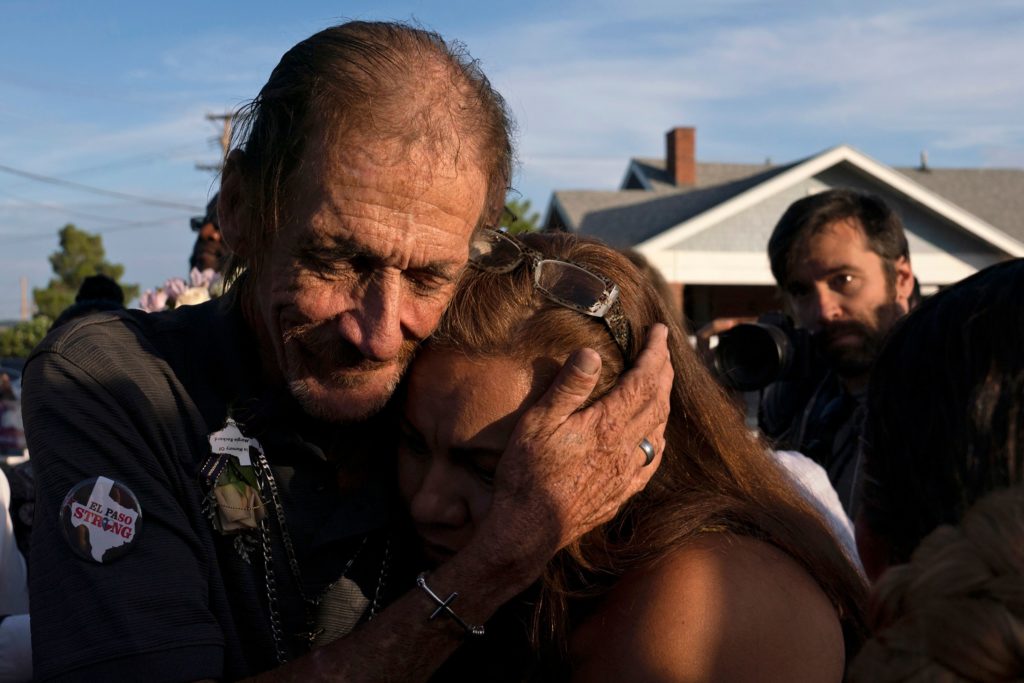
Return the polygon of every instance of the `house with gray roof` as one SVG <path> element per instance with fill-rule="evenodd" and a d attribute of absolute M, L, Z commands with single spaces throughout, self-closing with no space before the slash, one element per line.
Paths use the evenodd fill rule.
<path fill-rule="evenodd" d="M 967 276 L 988 265 L 1024 254 L 1024 169 L 929 168 L 923 154 L 920 167 L 892 168 L 844 144 L 787 164 L 733 164 L 696 162 L 694 128 L 675 128 L 667 133 L 665 159 L 635 158 L 630 160 L 618 191 L 555 191 L 545 214 L 544 228 L 571 231 L 598 237 L 617 247 L 631 247 L 645 256 L 675 288 L 688 318 L 697 325 L 717 316 L 750 315 L 779 307 L 765 249 L 772 229 L 787 207 L 798 198 L 836 187 L 849 187 L 879 195 L 899 213 L 906 228 L 914 271 L 926 293 Z"/>

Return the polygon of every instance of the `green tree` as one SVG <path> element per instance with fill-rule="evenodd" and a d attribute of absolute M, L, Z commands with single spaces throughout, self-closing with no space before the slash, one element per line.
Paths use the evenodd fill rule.
<path fill-rule="evenodd" d="M 67 224 L 59 231 L 60 249 L 49 256 L 54 275 L 45 289 L 34 289 L 33 294 L 38 314 L 54 319 L 65 309 L 73 303 L 76 293 L 86 277 L 103 274 L 118 282 L 124 273 L 124 266 L 107 262 L 101 236 L 77 229 L 73 224 Z M 138 296 L 138 285 L 121 284 L 127 302 Z"/>
<path fill-rule="evenodd" d="M 0 333 L 0 357 L 25 358 L 46 334 L 53 321 L 44 315 L 39 315 L 31 320 L 18 323 Z"/>
<path fill-rule="evenodd" d="M 499 226 L 507 228 L 508 232 L 513 234 L 540 230 L 540 214 L 536 212 L 531 212 L 531 201 L 527 199 L 514 199 L 506 198 L 506 209 L 503 213 Z"/>

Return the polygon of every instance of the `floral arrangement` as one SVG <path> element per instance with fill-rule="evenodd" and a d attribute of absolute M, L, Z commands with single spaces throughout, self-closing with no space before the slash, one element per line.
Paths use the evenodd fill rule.
<path fill-rule="evenodd" d="M 189 281 L 179 277 L 168 279 L 163 286 L 154 290 L 147 290 L 140 296 L 139 307 L 146 312 L 157 312 L 180 306 L 200 304 L 220 295 L 224 288 L 223 277 L 212 269 L 206 269 L 202 271 L 192 267 L 189 277 Z"/>

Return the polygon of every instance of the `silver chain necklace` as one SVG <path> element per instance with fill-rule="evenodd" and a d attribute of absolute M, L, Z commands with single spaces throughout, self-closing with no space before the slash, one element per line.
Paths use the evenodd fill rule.
<path fill-rule="evenodd" d="M 369 540 L 369 534 L 364 536 L 359 546 L 347 562 L 337 579 L 321 593 L 320 597 L 312 600 L 306 597 L 303 587 L 300 568 L 290 534 L 285 520 L 284 511 L 274 473 L 262 451 L 258 451 L 255 460 L 257 477 L 261 487 L 269 492 L 272 511 L 280 531 L 288 562 L 297 590 L 306 610 L 307 628 L 306 639 L 311 644 L 318 634 L 312 616 L 313 610 L 332 586 L 347 575 Z M 278 662 L 282 664 L 289 660 L 284 645 L 284 633 L 278 604 L 277 579 L 273 564 L 273 551 L 268 514 L 261 520 L 259 527 L 271 630 Z M 368 616 L 369 621 L 380 611 L 382 595 L 387 576 L 390 554 L 390 537 L 386 542 L 378 579 Z"/>

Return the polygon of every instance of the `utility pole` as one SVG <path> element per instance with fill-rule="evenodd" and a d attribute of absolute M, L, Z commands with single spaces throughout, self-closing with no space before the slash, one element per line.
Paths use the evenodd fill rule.
<path fill-rule="evenodd" d="M 23 322 L 29 320 L 30 316 L 30 310 L 28 300 L 28 278 L 23 275 L 20 279 L 21 299 L 20 318 Z"/>
<path fill-rule="evenodd" d="M 219 140 L 221 151 L 221 157 L 220 162 L 213 164 L 205 164 L 197 163 L 195 167 L 199 170 L 219 172 L 223 167 L 223 163 L 226 158 L 230 144 L 234 114 L 230 113 L 223 114 L 207 114 L 205 118 L 212 123 L 222 125 L 222 131 Z"/>

